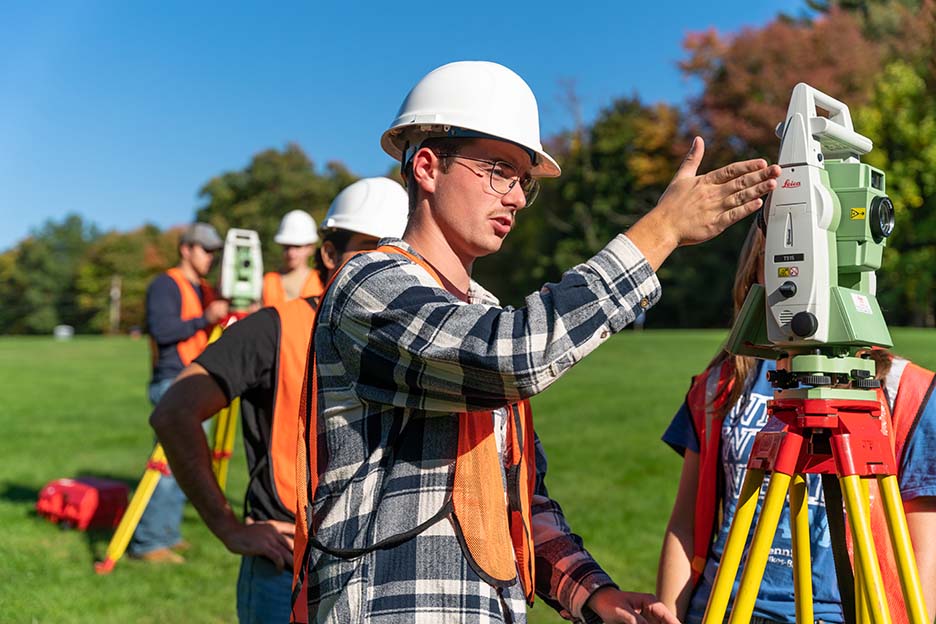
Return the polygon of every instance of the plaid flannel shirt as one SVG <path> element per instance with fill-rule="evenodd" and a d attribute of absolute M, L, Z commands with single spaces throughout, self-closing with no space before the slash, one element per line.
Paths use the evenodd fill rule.
<path fill-rule="evenodd" d="M 320 308 L 314 343 L 319 377 L 317 440 L 319 482 L 310 513 L 315 544 L 308 567 L 309 620 L 317 622 L 525 622 L 526 606 L 519 580 L 506 587 L 494 587 L 482 580 L 464 556 L 447 510 L 457 451 L 459 413 L 492 410 L 500 439 L 505 406 L 541 392 L 574 364 L 660 298 L 660 285 L 645 259 L 626 237 L 620 235 L 589 261 L 567 272 L 560 280 L 527 297 L 524 308 L 500 307 L 495 298 L 472 282 L 468 304 L 442 289 L 425 270 L 402 255 L 375 252 L 357 255 L 340 271 Z M 537 482 L 532 506 L 537 593 L 569 620 L 586 618 L 585 602 L 597 588 L 613 584 L 569 528 L 558 505 L 549 498 L 544 482 L 547 459 L 537 438 L 536 451 Z M 382 241 L 414 253 L 403 241 Z"/>

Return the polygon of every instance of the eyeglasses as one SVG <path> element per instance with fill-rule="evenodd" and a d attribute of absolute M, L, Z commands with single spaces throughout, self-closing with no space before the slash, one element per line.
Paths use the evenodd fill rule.
<path fill-rule="evenodd" d="M 489 181 L 491 189 L 501 195 L 506 195 L 519 183 L 526 200 L 526 206 L 532 205 L 538 195 L 539 189 L 539 181 L 528 174 L 521 176 L 513 165 L 505 161 L 476 158 L 453 153 L 438 153 L 439 158 L 455 158 L 473 161 L 489 165 Z"/>

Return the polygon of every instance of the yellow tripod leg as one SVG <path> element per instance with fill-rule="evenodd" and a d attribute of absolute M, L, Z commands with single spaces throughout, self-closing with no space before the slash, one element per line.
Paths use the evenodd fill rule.
<path fill-rule="evenodd" d="M 922 592 L 921 582 L 910 540 L 909 531 L 900 495 L 896 475 L 878 476 L 877 479 L 898 570 L 901 586 L 909 618 L 910 624 L 925 624 L 927 620 L 927 611 Z"/>
<path fill-rule="evenodd" d="M 861 570 L 862 567 L 860 554 L 858 550 L 854 550 L 855 564 L 855 584 L 856 616 L 858 624 L 873 624 L 871 597 L 868 593 L 869 585 L 863 578 Z"/>
<path fill-rule="evenodd" d="M 95 571 L 99 574 L 107 574 L 112 571 L 116 563 L 124 554 L 136 528 L 162 475 L 157 466 L 166 464 L 166 457 L 161 445 L 157 443 L 147 463 L 147 468 L 136 489 L 130 503 L 119 524 L 109 544 L 103 561 L 95 563 Z"/>
<path fill-rule="evenodd" d="M 735 515 L 732 521 L 725 547 L 718 569 L 703 621 L 707 624 L 722 624 L 724 619 L 731 593 L 743 553 L 744 548 L 756 508 L 759 491 L 763 483 L 765 472 L 759 469 L 749 469 L 743 483 Z"/>
<path fill-rule="evenodd" d="M 795 474 L 789 488 L 791 534 L 793 554 L 794 593 L 796 609 L 796 622 L 814 622 L 812 580 L 808 504 L 808 494 L 806 478 L 803 474 Z"/>
<path fill-rule="evenodd" d="M 855 551 L 856 575 L 861 575 L 862 593 L 869 601 L 870 621 L 874 624 L 890 624 L 891 620 L 884 590 L 882 576 L 877 562 L 877 558 L 871 532 L 869 516 L 860 477 L 856 475 L 849 475 L 840 478 L 844 500 Z"/>
<path fill-rule="evenodd" d="M 215 428 L 212 459 L 212 467 L 217 480 L 222 491 L 225 491 L 229 464 L 233 451 L 235 440 L 237 421 L 240 409 L 240 398 L 236 397 L 229 406 L 219 411 L 215 418 Z"/>
<path fill-rule="evenodd" d="M 220 337 L 223 332 L 223 327 L 219 324 L 213 327 L 212 331 L 209 336 L 208 345 L 214 342 Z"/>
<path fill-rule="evenodd" d="M 858 624 L 872 624 L 871 608 L 871 599 L 868 593 L 868 585 L 862 575 L 861 553 L 858 549 L 854 549 L 854 566 L 855 592 L 856 619 Z M 868 501 L 869 491 L 867 484 L 867 480 L 861 480 L 862 490 L 862 504 L 867 513 L 870 514 L 870 509 L 868 504 L 864 504 Z"/>
<path fill-rule="evenodd" d="M 733 624 L 745 624 L 750 621 L 773 540 L 778 526 L 781 513 L 791 481 L 791 475 L 774 472 L 770 479 L 767 492 L 748 553 L 739 588 L 729 622 Z"/>

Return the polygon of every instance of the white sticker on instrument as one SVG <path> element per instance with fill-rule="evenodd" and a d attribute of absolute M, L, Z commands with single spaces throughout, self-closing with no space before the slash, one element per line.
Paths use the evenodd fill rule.
<path fill-rule="evenodd" d="M 870 315 L 874 313 L 873 312 L 869 299 L 865 296 L 857 293 L 851 293 L 851 295 L 855 308 L 858 312 Z"/>

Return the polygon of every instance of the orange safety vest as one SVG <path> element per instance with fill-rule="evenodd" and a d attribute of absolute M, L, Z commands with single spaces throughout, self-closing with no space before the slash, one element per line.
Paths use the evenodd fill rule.
<path fill-rule="evenodd" d="M 195 289 L 178 267 L 167 270 L 167 274 L 176 284 L 180 292 L 181 300 L 180 319 L 185 321 L 202 317 L 204 313 L 204 307 L 216 299 L 215 292 L 204 279 L 199 280 L 202 294 L 201 300 Z M 208 343 L 210 331 L 210 325 L 197 331 L 192 336 L 175 344 L 182 365 L 187 366 L 204 350 Z M 157 361 L 159 351 L 155 341 L 151 340 L 151 347 L 153 362 Z"/>
<path fill-rule="evenodd" d="M 313 299 L 300 298 L 274 305 L 280 324 L 276 360 L 276 378 L 269 452 L 274 494 L 284 509 L 295 513 L 297 507 L 296 488 L 296 442 L 298 434 L 299 412 L 303 381 L 307 365 L 309 343 L 317 306 Z"/>
<path fill-rule="evenodd" d="M 493 413 L 487 411 L 462 413 L 459 419 L 458 449 L 450 498 L 452 519 L 466 558 L 479 575 L 492 584 L 508 583 L 519 577 L 528 604 L 532 605 L 534 598 L 535 559 L 531 512 L 531 504 L 536 480 L 535 447 L 532 413 L 527 400 L 508 406 L 506 434 L 506 465 L 507 500 L 505 506 L 504 491 L 491 485 L 501 482 L 501 458 L 496 448 Z M 316 548 L 314 537 L 310 538 L 312 522 L 307 516 L 308 504 L 313 501 L 318 479 L 316 448 L 316 431 L 318 382 L 313 342 L 310 346 L 311 374 L 304 384 L 299 426 L 297 467 L 298 509 L 294 552 L 304 554 L 294 559 L 292 623 L 308 622 L 307 601 L 307 568 L 312 548 Z M 443 287 L 439 274 L 425 261 L 397 247 L 383 246 L 375 251 L 402 255 L 423 268 Z M 382 547 L 397 538 L 402 543 L 412 536 L 401 534 L 383 542 Z M 446 516 L 437 514 L 437 522 Z M 359 554 L 372 551 L 372 547 Z"/>
<path fill-rule="evenodd" d="M 720 476 L 721 468 L 720 443 L 723 415 L 727 412 L 725 402 L 733 386 L 732 366 L 727 360 L 695 377 L 686 399 L 699 439 L 700 452 L 694 526 L 694 550 L 691 564 L 693 584 L 697 583 L 704 569 L 712 543 L 717 533 L 716 522 L 721 513 L 719 502 L 723 497 L 723 482 Z M 908 361 L 899 376 L 893 412 L 882 389 L 876 391 L 882 407 L 883 425 L 887 429 L 898 467 L 902 465 L 904 447 L 936 386 L 936 374 Z M 889 534 L 875 479 L 869 482 L 871 505 L 871 526 L 889 605 L 894 624 L 902 624 L 908 621 L 896 566 L 889 540 Z M 849 554 L 853 557 L 850 531 L 846 530 L 846 537 Z"/>
<path fill-rule="evenodd" d="M 263 306 L 269 307 L 278 305 L 287 301 L 285 289 L 283 285 L 282 276 L 279 272 L 269 272 L 264 275 L 263 281 L 262 296 Z M 322 295 L 323 287 L 317 270 L 311 269 L 302 287 L 299 297 L 303 298 L 318 297 Z"/>

